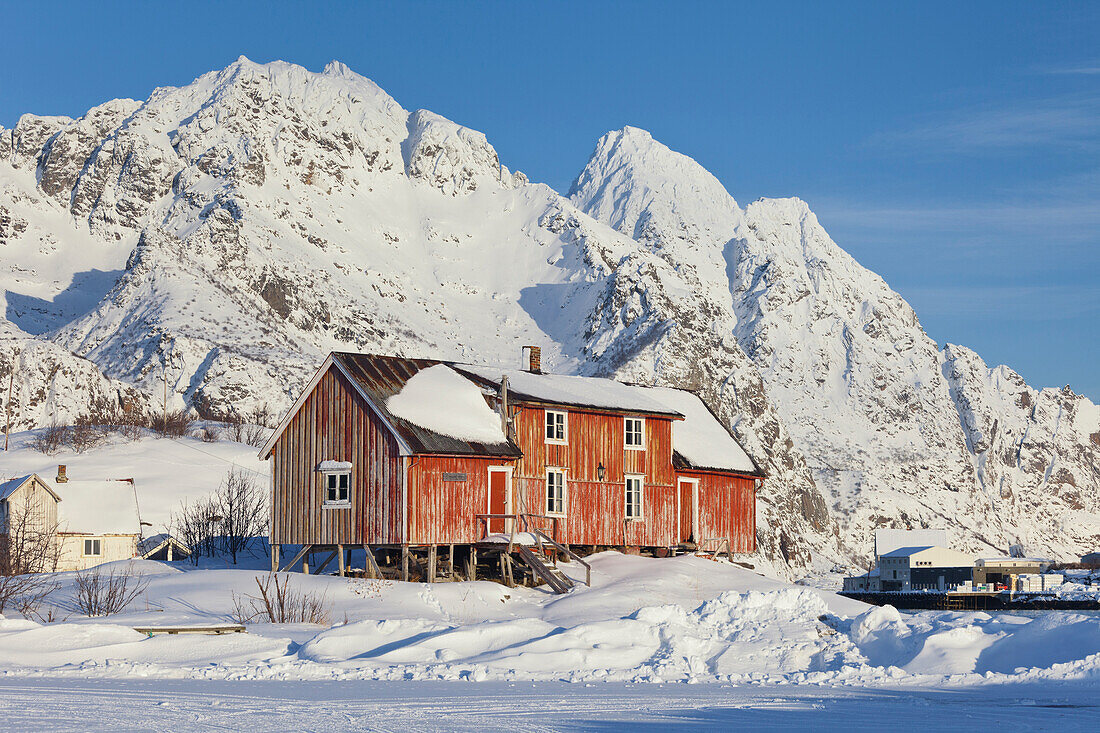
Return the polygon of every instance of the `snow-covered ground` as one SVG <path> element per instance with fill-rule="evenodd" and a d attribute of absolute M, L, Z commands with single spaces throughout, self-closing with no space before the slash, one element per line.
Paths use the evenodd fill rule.
<path fill-rule="evenodd" d="M 46 624 L 15 618 L 0 621 L 0 676 L 313 680 L 338 679 L 618 682 L 711 682 L 877 686 L 960 687 L 1006 682 L 1084 680 L 1100 678 L 1100 615 L 1064 611 L 1029 615 L 945 612 L 902 614 L 889 607 L 870 607 L 825 591 L 788 585 L 731 565 L 694 557 L 651 559 L 608 552 L 593 556 L 593 584 L 560 597 L 542 589 L 508 588 L 492 582 L 427 584 L 292 575 L 292 587 L 324 596 L 329 617 L 324 624 L 249 624 L 247 634 L 144 637 L 132 627 L 232 622 L 235 596 L 256 595 L 256 569 L 190 569 L 190 565 L 135 561 L 131 568 L 149 580 L 147 589 L 126 612 L 106 618 L 86 619 L 75 612 L 71 574 L 57 574 L 61 586 L 51 600 L 63 622 Z M 566 571 L 580 579 L 583 569 L 575 564 Z"/>
<path fill-rule="evenodd" d="M 523 731 L 712 730 L 822 731 L 831 730 L 952 731 L 1005 730 L 1094 730 L 1097 712 L 1095 686 L 1070 683 L 957 690 L 920 690 L 660 684 L 481 683 L 324 681 L 291 683 L 267 681 L 98 680 L 94 682 L 49 679 L 27 680 L 0 679 L 0 726 L 16 730 L 224 730 L 273 731 L 297 730 L 444 731 Z"/>

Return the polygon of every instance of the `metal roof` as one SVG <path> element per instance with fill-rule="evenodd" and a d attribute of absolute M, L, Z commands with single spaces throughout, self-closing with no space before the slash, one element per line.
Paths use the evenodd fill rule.
<path fill-rule="evenodd" d="M 467 441 L 433 432 L 395 416 L 386 407 L 387 400 L 401 390 L 410 378 L 422 370 L 445 362 L 428 359 L 411 359 L 399 357 L 342 352 L 333 352 L 333 360 L 371 402 L 373 407 L 415 454 L 470 455 L 474 456 L 519 457 L 523 454 L 513 441 L 497 444 L 486 444 Z"/>

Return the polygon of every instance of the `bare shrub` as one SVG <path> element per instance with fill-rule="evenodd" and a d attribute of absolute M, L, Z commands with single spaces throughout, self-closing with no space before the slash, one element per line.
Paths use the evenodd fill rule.
<path fill-rule="evenodd" d="M 205 427 L 207 428 L 202 428 L 197 431 L 197 436 L 204 442 L 210 443 L 217 442 L 220 437 L 220 432 L 217 428 Z"/>
<path fill-rule="evenodd" d="M 260 448 L 266 443 L 271 431 L 267 428 L 257 424 L 248 424 L 245 429 L 243 438 L 245 443 L 256 448 Z"/>
<path fill-rule="evenodd" d="M 75 452 L 80 453 L 102 444 L 106 441 L 109 431 L 110 423 L 101 422 L 103 416 L 86 413 L 77 417 L 73 425 L 66 430 L 65 441 Z"/>
<path fill-rule="evenodd" d="M 19 502 L 10 497 L 7 501 L 0 503 L 0 614 L 11 605 L 25 616 L 32 614 L 57 587 L 50 574 L 56 569 L 59 557 L 60 545 L 58 541 L 56 523 L 51 523 L 43 502 L 34 498 Z"/>
<path fill-rule="evenodd" d="M 111 615 L 122 610 L 134 600 L 145 590 L 149 581 L 140 573 L 133 573 L 128 569 L 111 569 L 107 574 L 97 567 L 77 574 L 74 582 L 76 594 L 76 606 L 81 613 L 90 617 Z"/>
<path fill-rule="evenodd" d="M 187 410 L 177 410 L 168 412 L 153 419 L 153 427 L 161 437 L 183 437 L 190 433 L 194 422 Z"/>
<path fill-rule="evenodd" d="M 260 620 L 272 623 L 306 623 L 327 626 L 330 622 L 330 608 L 324 593 L 301 591 L 291 586 L 289 574 L 270 573 L 262 579 L 256 575 L 255 580 L 259 590 L 259 596 L 233 594 L 234 618 L 240 623 L 251 623 Z"/>
<path fill-rule="evenodd" d="M 58 452 L 65 443 L 68 431 L 66 426 L 61 424 L 55 419 L 39 430 L 29 444 L 33 449 L 46 454 L 52 454 Z"/>

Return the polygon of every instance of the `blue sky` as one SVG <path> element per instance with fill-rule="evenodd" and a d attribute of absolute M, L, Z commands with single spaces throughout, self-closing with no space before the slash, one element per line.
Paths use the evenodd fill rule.
<path fill-rule="evenodd" d="M 185 4 L 53 3 L 3 4 L 4 41 L 0 46 L 0 125 L 11 126 L 23 112 L 77 115 L 101 101 L 122 96 L 144 99 L 156 85 L 180 85 L 243 54 L 258 62 L 283 59 L 317 70 L 334 57 L 374 80 L 408 109 L 425 107 L 486 133 L 506 164 L 564 192 L 603 132 L 629 124 L 648 129 L 662 142 L 695 158 L 716 175 L 742 204 L 761 196 L 799 196 L 807 200 L 836 241 L 911 301 L 932 339 L 974 347 L 990 363 L 1008 363 L 1035 386 L 1064 386 L 1100 398 L 1100 3 L 803 3 L 746 5 L 690 3 L 471 4 L 467 3 Z"/>

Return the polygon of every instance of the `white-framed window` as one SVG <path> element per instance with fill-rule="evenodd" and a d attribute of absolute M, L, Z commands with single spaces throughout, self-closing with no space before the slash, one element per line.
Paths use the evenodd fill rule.
<path fill-rule="evenodd" d="M 324 471 L 324 504 L 328 506 L 350 506 L 350 470 Z"/>
<path fill-rule="evenodd" d="M 547 515 L 564 516 L 566 511 L 567 501 L 566 493 L 565 470 L 548 467 L 546 477 L 546 511 Z"/>
<path fill-rule="evenodd" d="M 644 476 L 640 475 L 632 475 L 628 474 L 625 479 L 625 519 L 643 519 L 643 486 Z"/>
<path fill-rule="evenodd" d="M 547 443 L 566 445 L 567 442 L 568 428 L 567 413 L 563 411 L 545 410 L 545 438 Z"/>
<path fill-rule="evenodd" d="M 83 556 L 101 556 L 102 554 L 101 539 L 84 539 L 84 547 Z"/>
<path fill-rule="evenodd" d="M 624 417 L 624 444 L 626 449 L 633 450 L 644 450 L 644 418 L 630 417 Z"/>

